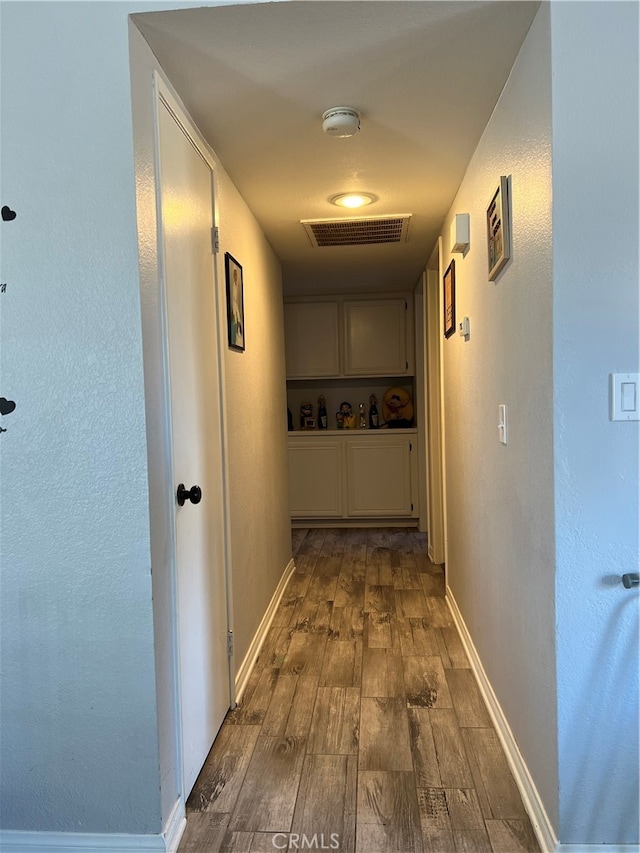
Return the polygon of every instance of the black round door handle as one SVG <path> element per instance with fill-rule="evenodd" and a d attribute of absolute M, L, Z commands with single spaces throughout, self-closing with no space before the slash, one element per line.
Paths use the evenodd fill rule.
<path fill-rule="evenodd" d="M 188 499 L 193 504 L 197 504 L 201 501 L 202 495 L 201 488 L 197 485 L 192 486 L 191 489 L 187 490 L 182 482 L 177 489 L 177 502 L 179 506 L 183 506 Z"/>

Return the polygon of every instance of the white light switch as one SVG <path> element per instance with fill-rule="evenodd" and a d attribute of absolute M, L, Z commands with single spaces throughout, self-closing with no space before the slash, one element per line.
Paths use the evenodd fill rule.
<path fill-rule="evenodd" d="M 610 374 L 610 400 L 611 404 L 610 417 L 611 421 L 621 421 L 640 420 L 640 413 L 638 397 L 640 374 Z"/>
<path fill-rule="evenodd" d="M 507 443 L 507 408 L 505 404 L 499 404 L 498 429 L 499 440 L 501 444 L 506 445 Z"/>
<path fill-rule="evenodd" d="M 633 412 L 637 410 L 636 387 L 636 383 L 632 382 L 621 382 L 621 408 L 623 412 Z"/>

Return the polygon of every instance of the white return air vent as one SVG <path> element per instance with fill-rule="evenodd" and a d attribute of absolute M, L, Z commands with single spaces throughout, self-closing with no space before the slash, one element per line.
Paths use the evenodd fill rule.
<path fill-rule="evenodd" d="M 313 247 L 355 246 L 407 242 L 411 214 L 399 214 L 390 216 L 310 220 L 302 220 L 301 223 L 305 229 Z"/>

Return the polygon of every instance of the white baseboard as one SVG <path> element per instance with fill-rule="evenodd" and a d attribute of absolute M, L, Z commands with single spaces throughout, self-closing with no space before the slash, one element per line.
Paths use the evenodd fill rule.
<path fill-rule="evenodd" d="M 166 853 L 176 853 L 181 839 L 187 824 L 185 803 L 183 799 L 179 798 L 176 802 L 166 823 L 163 833 L 164 840 Z"/>
<path fill-rule="evenodd" d="M 292 558 L 287 565 L 248 650 L 235 678 L 235 692 L 236 702 L 239 702 L 252 670 L 263 644 L 287 585 L 295 569 L 295 564 Z"/>
<path fill-rule="evenodd" d="M 556 849 L 556 853 L 640 853 L 640 845 L 636 844 L 607 844 L 587 845 L 565 844 L 559 843 Z"/>
<path fill-rule="evenodd" d="M 593 853 L 601 849 L 614 853 L 614 847 L 598 848 L 587 846 L 570 849 L 566 846 L 560 847 L 542 801 L 502 709 L 486 674 L 481 661 L 451 590 L 447 585 L 446 599 L 459 632 L 473 672 L 502 746 L 530 819 L 539 844 L 543 853 Z"/>
<path fill-rule="evenodd" d="M 165 839 L 163 835 L 103 834 L 55 832 L 33 832 L 0 830 L 0 850 L 4 853 L 106 853 L 166 853 Z"/>
<path fill-rule="evenodd" d="M 174 806 L 163 833 L 155 835 L 142 835 L 115 833 L 33 832 L 23 831 L 0 830 L 0 852 L 5 853 L 107 853 L 176 853 L 186 825 L 185 806 L 183 800 L 178 800 Z"/>

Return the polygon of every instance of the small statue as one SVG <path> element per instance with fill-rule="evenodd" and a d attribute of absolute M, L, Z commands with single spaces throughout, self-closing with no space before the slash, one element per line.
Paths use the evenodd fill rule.
<path fill-rule="evenodd" d="M 342 427 L 338 426 L 338 428 L 349 429 L 355 429 L 355 417 L 353 413 L 351 403 L 344 401 L 346 402 L 341 403 L 340 410 L 338 415 L 341 415 Z"/>
<path fill-rule="evenodd" d="M 303 403 L 300 408 L 300 428 L 303 429 L 308 428 L 308 422 L 313 416 L 313 407 L 311 403 Z"/>

